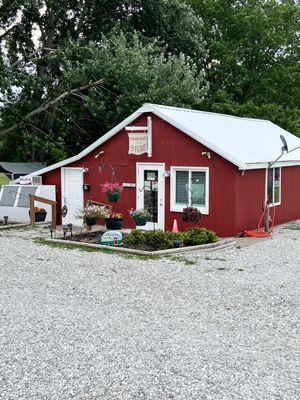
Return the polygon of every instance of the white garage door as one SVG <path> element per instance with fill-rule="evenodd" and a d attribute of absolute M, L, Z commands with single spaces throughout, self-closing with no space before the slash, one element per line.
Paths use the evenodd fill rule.
<path fill-rule="evenodd" d="M 63 220 L 63 224 L 71 223 L 75 225 L 81 225 L 82 220 L 75 218 L 79 210 L 83 208 L 83 175 L 82 168 L 62 168 L 62 208 L 66 203 L 68 210 L 67 215 Z"/>

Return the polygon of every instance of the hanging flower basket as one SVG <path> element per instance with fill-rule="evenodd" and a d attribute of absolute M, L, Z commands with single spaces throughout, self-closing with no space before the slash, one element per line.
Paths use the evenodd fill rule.
<path fill-rule="evenodd" d="M 111 202 L 117 202 L 120 196 L 120 194 L 118 193 L 108 193 L 107 196 L 108 201 Z"/>
<path fill-rule="evenodd" d="M 137 226 L 145 226 L 147 222 L 147 219 L 143 217 L 137 216 L 135 218 L 134 216 L 134 221 L 136 225 Z"/>
<path fill-rule="evenodd" d="M 198 208 L 190 206 L 183 209 L 182 214 L 182 220 L 185 224 L 187 229 L 190 228 L 191 223 L 195 225 L 194 226 L 199 222 L 202 215 Z"/>
<path fill-rule="evenodd" d="M 123 214 L 119 213 L 109 213 L 111 214 L 107 214 L 106 219 L 105 217 L 106 228 L 112 230 L 117 230 L 122 228 L 123 220 Z"/>
<path fill-rule="evenodd" d="M 106 183 L 100 185 L 101 191 L 107 195 L 107 198 L 109 202 L 116 202 L 119 200 L 123 187 L 117 183 L 106 182 Z"/>
<path fill-rule="evenodd" d="M 131 209 L 129 213 L 133 218 L 136 226 L 145 226 L 147 222 L 151 219 L 151 215 L 150 214 L 147 210 L 141 209 L 136 209 L 138 210 Z"/>
<path fill-rule="evenodd" d="M 185 222 L 189 222 L 196 223 L 201 219 L 202 215 L 200 211 L 195 207 L 190 206 L 185 208 L 184 207 L 182 214 L 182 220 Z"/>

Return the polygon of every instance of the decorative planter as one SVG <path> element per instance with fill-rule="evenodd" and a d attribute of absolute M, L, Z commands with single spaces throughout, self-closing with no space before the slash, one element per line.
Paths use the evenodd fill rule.
<path fill-rule="evenodd" d="M 118 193 L 107 193 L 107 197 L 109 202 L 117 202 L 120 196 L 120 194 Z"/>
<path fill-rule="evenodd" d="M 95 217 L 86 217 L 85 220 L 86 225 L 91 226 L 92 226 L 97 224 L 97 218 Z"/>
<path fill-rule="evenodd" d="M 139 216 L 134 216 L 134 221 L 137 227 L 138 226 L 145 226 L 147 222 L 147 219 L 143 217 Z"/>
<path fill-rule="evenodd" d="M 35 222 L 44 222 L 46 218 L 47 212 L 35 212 Z M 30 216 L 30 212 L 29 210 L 29 214 Z"/>
<path fill-rule="evenodd" d="M 123 221 L 123 218 L 106 218 L 105 220 L 107 230 L 108 229 L 121 229 Z"/>

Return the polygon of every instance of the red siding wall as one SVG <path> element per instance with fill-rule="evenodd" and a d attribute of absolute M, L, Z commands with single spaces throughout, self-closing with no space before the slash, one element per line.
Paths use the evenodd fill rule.
<path fill-rule="evenodd" d="M 257 228 L 258 223 L 263 211 L 263 204 L 266 193 L 266 169 L 260 169 L 258 170 L 249 170 L 245 172 L 244 176 L 238 175 L 237 184 L 237 202 L 236 233 L 244 231 L 246 229 L 252 229 Z M 277 225 L 289 221 L 300 218 L 300 191 L 299 187 L 300 181 L 300 166 L 286 167 L 281 168 L 281 204 L 275 207 L 275 224 Z M 273 211 L 271 211 L 271 216 L 273 215 Z"/>
<path fill-rule="evenodd" d="M 282 182 L 281 201 L 281 205 L 276 207 L 276 213 L 275 220 L 277 224 L 280 224 L 292 220 L 300 218 L 300 166 L 293 166 L 295 167 L 281 168 Z"/>
<path fill-rule="evenodd" d="M 150 159 L 146 154 L 140 156 L 128 155 L 128 135 L 124 130 L 82 159 L 67 166 L 70 167 L 89 167 L 89 172 L 84 175 L 84 183 L 91 184 L 91 190 L 84 193 L 84 201 L 91 200 L 107 202 L 106 196 L 101 193 L 99 185 L 104 182 L 111 180 L 111 170 L 107 166 L 101 174 L 99 170 L 99 164 L 112 164 L 116 172 L 116 182 L 136 183 L 136 162 L 164 162 L 167 170 L 172 166 L 183 166 L 210 167 L 210 194 L 209 215 L 201 217 L 201 225 L 213 230 L 221 236 L 231 236 L 246 229 L 256 228 L 262 209 L 262 205 L 265 195 L 265 170 L 258 170 L 246 171 L 243 177 L 238 168 L 220 156 L 212 152 L 211 160 L 201 154 L 201 152 L 211 151 L 153 114 L 153 155 Z M 297 179 L 300 175 L 300 167 L 282 169 L 282 206 L 278 207 L 277 223 L 300 217 L 297 184 Z M 134 227 L 128 213 L 128 209 L 136 207 L 136 188 L 124 188 L 120 200 L 114 204 L 114 211 L 124 212 L 125 216 L 124 227 Z M 183 228 L 181 220 L 181 213 L 170 212 L 170 178 L 165 178 L 165 225 L 166 231 L 172 229 L 173 219 L 177 218 L 179 228 Z M 60 210 L 61 200 L 61 173 L 58 169 L 43 175 L 43 184 L 55 184 L 57 188 L 57 197 Z M 134 125 L 146 125 L 147 113 L 136 120 Z M 95 160 L 95 155 L 101 150 L 105 153 Z M 57 221 L 61 221 L 60 214 Z"/>
<path fill-rule="evenodd" d="M 247 229 L 248 230 L 257 228 L 259 220 L 263 211 L 263 205 L 265 198 L 265 169 L 258 169 L 254 170 L 246 170 L 243 176 L 240 171 L 237 175 L 237 190 L 236 225 L 235 229 L 236 233 L 242 232 Z"/>

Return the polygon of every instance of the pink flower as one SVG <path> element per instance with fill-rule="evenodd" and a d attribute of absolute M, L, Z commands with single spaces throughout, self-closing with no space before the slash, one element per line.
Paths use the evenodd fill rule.
<path fill-rule="evenodd" d="M 105 182 L 105 183 L 100 185 L 101 190 L 103 193 L 110 194 L 120 194 L 123 188 L 119 183 Z"/>

